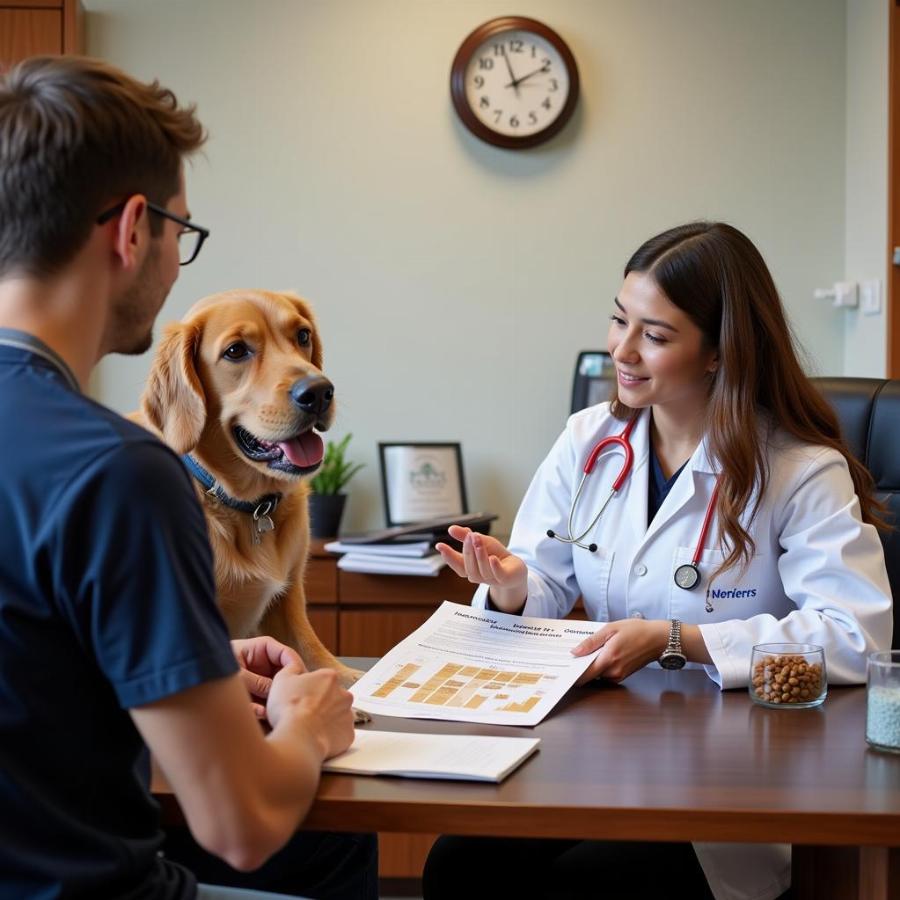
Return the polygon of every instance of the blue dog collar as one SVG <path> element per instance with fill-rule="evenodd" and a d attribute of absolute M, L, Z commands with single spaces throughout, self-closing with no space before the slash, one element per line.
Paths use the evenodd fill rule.
<path fill-rule="evenodd" d="M 283 496 L 281 493 L 266 494 L 253 501 L 244 501 L 229 496 L 216 482 L 213 476 L 205 469 L 189 454 L 183 454 L 182 460 L 194 478 L 202 484 L 208 494 L 214 497 L 225 506 L 243 512 L 252 514 L 257 521 L 273 514 Z"/>

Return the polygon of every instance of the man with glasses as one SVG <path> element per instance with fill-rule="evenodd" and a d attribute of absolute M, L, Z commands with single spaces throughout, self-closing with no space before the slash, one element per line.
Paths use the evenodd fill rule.
<path fill-rule="evenodd" d="M 203 244 L 210 234 L 209 230 L 193 223 L 188 219 L 177 215 L 149 201 L 146 203 L 148 211 L 169 219 L 182 226 L 178 233 L 179 253 L 179 264 L 182 266 L 190 264 L 197 257 Z M 96 220 L 98 225 L 104 224 L 123 211 L 125 204 L 124 200 L 102 213 Z"/>
<path fill-rule="evenodd" d="M 306 673 L 295 653 L 267 637 L 231 643 L 215 603 L 212 561 L 202 513 L 181 460 L 150 434 L 83 395 L 93 366 L 107 352 L 140 353 L 150 348 L 154 321 L 183 264 L 193 262 L 209 232 L 189 220 L 182 164 L 206 138 L 192 108 L 180 108 L 170 90 L 135 80 L 100 61 L 71 58 L 27 60 L 0 79 L 0 424 L 3 428 L 0 527 L 0 895 L 182 900 L 232 895 L 197 883 L 193 874 L 163 854 L 157 807 L 148 793 L 148 748 L 168 778 L 199 846 L 223 860 L 219 881 L 260 886 L 274 855 L 318 897 L 376 897 L 375 853 L 372 836 L 293 835 L 314 797 L 322 759 L 344 750 L 353 738 L 351 698 L 328 670 Z M 265 696 L 270 731 L 265 737 L 248 703 L 248 691 Z"/>

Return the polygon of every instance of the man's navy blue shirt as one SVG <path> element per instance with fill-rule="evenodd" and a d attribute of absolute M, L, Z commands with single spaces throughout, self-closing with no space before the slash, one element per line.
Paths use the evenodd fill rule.
<path fill-rule="evenodd" d="M 80 394 L 68 369 L 50 349 L 26 334 L 0 329 L 0 786 L 0 897 L 186 898 L 195 896 L 194 876 L 158 855 L 162 840 L 156 804 L 149 795 L 146 750 L 127 710 L 237 671 L 224 622 L 216 606 L 212 561 L 203 514 L 179 457 L 148 432 Z"/>

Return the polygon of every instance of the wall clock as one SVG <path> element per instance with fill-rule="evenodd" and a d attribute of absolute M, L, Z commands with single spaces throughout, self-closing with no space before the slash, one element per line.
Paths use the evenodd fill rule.
<path fill-rule="evenodd" d="M 531 147 L 550 139 L 562 129 L 572 116 L 579 94 L 579 76 L 574 57 L 564 40 L 549 27 L 533 19 L 519 16 L 504 16 L 485 22 L 466 37 L 456 54 L 451 69 L 451 96 L 458 115 L 469 130 L 484 141 L 502 147 L 516 149 Z"/>

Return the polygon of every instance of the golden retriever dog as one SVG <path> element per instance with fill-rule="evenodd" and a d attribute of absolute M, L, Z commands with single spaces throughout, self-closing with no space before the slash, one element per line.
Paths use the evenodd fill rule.
<path fill-rule="evenodd" d="M 214 555 L 217 598 L 232 637 L 268 634 L 297 650 L 310 670 L 328 666 L 338 670 L 346 687 L 361 674 L 340 663 L 323 645 L 308 621 L 303 581 L 309 543 L 306 478 L 317 470 L 325 454 L 320 433 L 332 426 L 335 410 L 333 386 L 322 372 L 322 342 L 310 307 L 297 295 L 256 290 L 235 290 L 210 296 L 193 305 L 183 320 L 167 327 L 134 419 L 155 433 L 184 458 L 192 473 L 205 514 Z"/>

